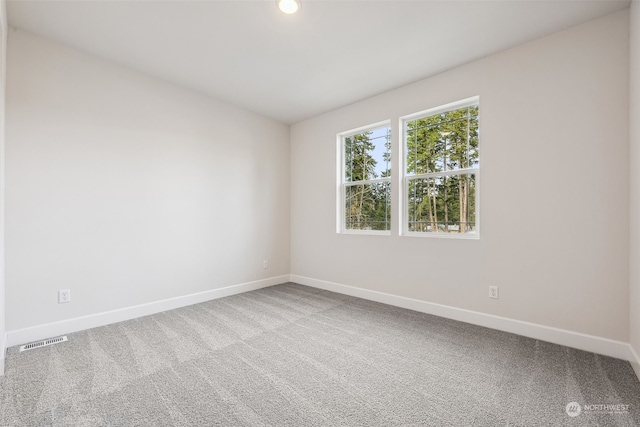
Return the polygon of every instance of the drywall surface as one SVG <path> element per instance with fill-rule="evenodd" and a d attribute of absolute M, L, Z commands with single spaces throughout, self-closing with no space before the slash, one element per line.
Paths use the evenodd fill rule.
<path fill-rule="evenodd" d="M 289 127 L 20 30 L 10 29 L 8 41 L 6 167 L 6 275 L 7 330 L 13 330 L 289 274 Z M 71 303 L 58 305 L 57 292 L 61 289 L 71 289 Z M 262 268 L 264 259 L 269 260 L 268 269 Z"/>
<path fill-rule="evenodd" d="M 630 14 L 630 128 L 630 169 L 631 174 L 630 187 L 630 201 L 631 205 L 630 214 L 630 343 L 636 354 L 636 357 L 640 357 L 640 3 L 636 0 L 631 3 Z M 638 360 L 635 369 L 640 379 L 640 360 Z"/>
<path fill-rule="evenodd" d="M 627 342 L 629 335 L 628 288 L 629 176 L 628 147 L 629 16 L 626 10 L 517 47 L 381 95 L 291 126 L 292 274 L 382 292 Z M 399 236 L 398 191 L 393 194 L 392 236 L 336 234 L 336 133 L 389 119 L 393 127 L 393 189 L 399 189 L 399 117 L 476 95 L 480 96 L 480 212 L 481 234 L 478 240 L 444 239 Z M 488 299 L 489 285 L 500 286 L 500 300 Z"/>
<path fill-rule="evenodd" d="M 4 225 L 5 211 L 5 168 L 4 164 L 5 150 L 5 133 L 6 65 L 7 37 L 8 29 L 6 7 L 6 0 L 0 0 L 0 71 L 0 375 L 4 374 L 4 361 L 6 345 L 5 292 L 5 270 L 4 257 L 5 229 Z"/>

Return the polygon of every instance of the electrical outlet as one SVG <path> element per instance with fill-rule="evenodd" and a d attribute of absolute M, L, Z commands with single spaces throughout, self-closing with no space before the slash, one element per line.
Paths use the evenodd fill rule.
<path fill-rule="evenodd" d="M 268 260 L 264 260 L 263 263 L 263 269 L 267 269 L 268 267 Z"/>
<path fill-rule="evenodd" d="M 489 297 L 491 298 L 498 299 L 499 297 L 499 287 L 497 286 L 489 286 Z"/>
<path fill-rule="evenodd" d="M 70 291 L 69 289 L 64 289 L 66 290 L 59 290 L 58 295 L 58 302 L 59 304 L 71 302 Z"/>

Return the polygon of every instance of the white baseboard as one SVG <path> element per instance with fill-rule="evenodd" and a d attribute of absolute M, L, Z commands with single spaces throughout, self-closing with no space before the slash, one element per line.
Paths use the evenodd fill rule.
<path fill-rule="evenodd" d="M 0 376 L 3 376 L 5 371 L 5 366 L 6 344 L 6 334 L 3 330 L 2 333 L 1 331 L 2 335 L 0 342 Z"/>
<path fill-rule="evenodd" d="M 206 291 L 124 308 L 55 322 L 6 332 L 6 347 L 10 347 L 56 336 L 119 322 L 207 301 L 288 282 L 290 278 L 289 274 L 270 278 Z"/>
<path fill-rule="evenodd" d="M 419 300 L 351 286 L 291 274 L 291 282 L 378 302 L 468 323 L 503 331 L 586 351 L 638 363 L 637 359 L 629 343 L 609 339 L 571 331 L 498 316 Z"/>
<path fill-rule="evenodd" d="M 38 340 L 115 323 L 207 301 L 267 287 L 291 281 L 300 284 L 413 310 L 524 336 L 629 361 L 640 381 L 640 358 L 629 343 L 512 319 L 390 294 L 296 275 L 283 275 L 275 277 L 163 300 L 61 321 L 6 332 L 5 344 L 6 348 Z M 4 375 L 4 351 L 0 360 L 0 375 Z"/>
<path fill-rule="evenodd" d="M 633 357 L 636 360 L 631 360 L 630 363 L 634 370 L 639 380 L 640 380 L 640 357 L 636 351 L 634 350 L 633 346 L 629 345 L 631 353 L 632 353 Z"/>

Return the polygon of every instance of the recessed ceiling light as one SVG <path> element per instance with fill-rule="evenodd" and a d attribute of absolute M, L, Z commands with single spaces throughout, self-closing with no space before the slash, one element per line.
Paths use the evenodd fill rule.
<path fill-rule="evenodd" d="M 299 10 L 300 6 L 300 1 L 298 0 L 276 0 L 279 8 L 281 11 L 287 14 L 291 14 L 295 13 Z"/>

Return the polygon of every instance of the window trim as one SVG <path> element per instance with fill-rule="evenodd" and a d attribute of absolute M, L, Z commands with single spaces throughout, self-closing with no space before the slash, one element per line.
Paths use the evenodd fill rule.
<path fill-rule="evenodd" d="M 411 175 L 407 174 L 407 132 L 408 122 L 470 106 L 477 105 L 480 109 L 480 102 L 479 95 L 467 98 L 404 116 L 399 118 L 400 146 L 401 153 L 399 170 L 397 175 L 400 179 L 401 185 L 399 209 L 400 215 L 400 222 L 398 232 L 400 236 L 428 238 L 436 238 L 470 240 L 476 240 L 480 238 L 480 164 L 474 167 L 448 171 Z M 462 234 L 456 233 L 442 233 L 409 231 L 408 226 L 409 200 L 408 193 L 409 181 L 419 179 L 459 175 L 471 175 L 475 175 L 475 212 L 476 224 L 474 232 Z M 480 158 L 481 148 L 480 132 L 478 132 L 478 152 Z"/>
<path fill-rule="evenodd" d="M 388 182 L 393 193 L 392 183 L 393 181 L 393 167 L 389 177 L 358 181 L 346 181 L 345 176 L 345 160 L 344 143 L 346 138 L 360 134 L 366 131 L 373 131 L 387 127 L 393 132 L 392 124 L 390 119 L 389 119 L 338 133 L 336 139 L 336 157 L 337 163 L 336 167 L 337 177 L 336 181 L 337 185 L 336 192 L 336 233 L 341 234 L 367 235 L 390 236 L 392 227 L 392 217 L 389 221 L 390 225 L 388 230 L 355 230 L 346 228 L 345 217 L 345 192 L 346 186 L 369 184 L 383 182 Z M 390 148 L 390 153 L 393 160 L 393 150 Z M 391 195 L 390 193 L 390 206 L 392 209 Z"/>

